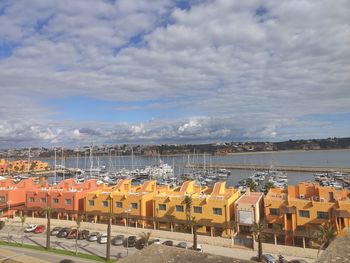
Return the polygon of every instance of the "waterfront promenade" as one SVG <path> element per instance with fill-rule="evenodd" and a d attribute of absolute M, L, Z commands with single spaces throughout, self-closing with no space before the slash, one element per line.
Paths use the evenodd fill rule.
<path fill-rule="evenodd" d="M 230 164 L 226 163 L 205 165 L 201 163 L 191 163 L 186 165 L 186 168 L 197 168 L 204 169 L 202 168 L 211 169 L 221 169 L 244 170 L 254 170 L 261 171 L 268 170 L 272 167 L 270 165 L 266 165 L 244 164 Z M 294 166 L 278 165 L 273 167 L 275 169 L 280 171 L 299 172 L 322 173 L 331 173 L 336 171 L 340 171 L 346 173 L 350 173 L 350 167 L 328 167 Z"/>

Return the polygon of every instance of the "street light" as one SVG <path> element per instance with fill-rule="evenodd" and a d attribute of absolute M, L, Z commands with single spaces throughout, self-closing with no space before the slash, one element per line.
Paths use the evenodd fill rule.
<path fill-rule="evenodd" d="M 131 211 L 131 208 L 125 210 L 126 216 L 126 221 L 127 233 L 128 231 L 128 225 L 129 227 L 128 220 L 128 215 Z M 126 242 L 127 255 L 128 257 L 128 236 Z"/>

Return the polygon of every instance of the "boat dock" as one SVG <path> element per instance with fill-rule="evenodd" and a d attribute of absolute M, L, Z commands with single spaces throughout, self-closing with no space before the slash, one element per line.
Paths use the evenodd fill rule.
<path fill-rule="evenodd" d="M 243 164 L 213 164 L 207 165 L 195 163 L 196 164 L 190 163 L 191 164 L 186 164 L 186 168 L 211 169 L 220 169 L 243 170 L 250 170 L 265 171 L 271 169 L 271 165 L 265 165 Z M 350 167 L 322 167 L 300 166 L 292 166 L 278 165 L 273 167 L 276 170 L 282 171 L 297 172 L 323 173 L 331 173 L 336 171 L 340 171 L 344 173 L 350 173 Z"/>

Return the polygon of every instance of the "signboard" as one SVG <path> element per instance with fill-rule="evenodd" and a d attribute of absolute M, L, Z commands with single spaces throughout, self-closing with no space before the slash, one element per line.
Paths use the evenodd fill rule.
<path fill-rule="evenodd" d="M 253 224 L 252 213 L 251 211 L 239 211 L 239 223 L 244 224 Z"/>

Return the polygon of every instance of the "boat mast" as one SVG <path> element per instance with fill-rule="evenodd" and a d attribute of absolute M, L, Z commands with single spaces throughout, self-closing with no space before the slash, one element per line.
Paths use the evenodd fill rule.
<path fill-rule="evenodd" d="M 133 147 L 131 147 L 131 156 L 132 166 L 132 170 L 134 170 L 134 160 L 133 151 Z"/>
<path fill-rule="evenodd" d="M 29 146 L 28 155 L 28 160 L 27 173 L 29 176 L 30 166 L 30 153 L 31 149 Z"/>
<path fill-rule="evenodd" d="M 54 162 L 55 160 L 54 167 L 54 183 L 57 184 L 57 172 L 56 168 L 57 170 L 57 165 L 56 163 L 57 161 L 56 148 L 54 148 Z"/>

